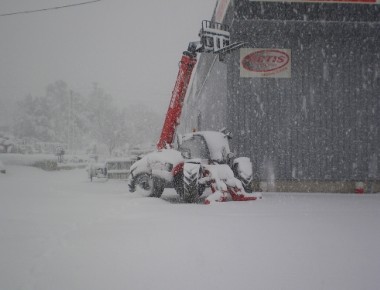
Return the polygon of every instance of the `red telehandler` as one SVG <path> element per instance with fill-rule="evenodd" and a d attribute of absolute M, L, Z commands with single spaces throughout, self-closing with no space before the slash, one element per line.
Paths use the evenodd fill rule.
<path fill-rule="evenodd" d="M 141 188 L 150 196 L 161 197 L 165 187 L 174 187 L 184 202 L 190 203 L 197 202 L 208 186 L 212 193 L 205 200 L 206 204 L 216 201 L 226 201 L 230 199 L 237 201 L 255 200 L 261 198 L 261 194 L 252 193 L 251 187 L 252 175 L 252 165 L 248 157 L 235 158 L 229 147 L 228 140 L 232 135 L 224 129 L 218 132 L 210 131 L 202 131 L 189 133 L 182 136 L 177 136 L 177 148 L 173 149 L 176 129 L 178 125 L 187 90 L 197 59 L 197 53 L 213 53 L 219 55 L 219 60 L 223 60 L 226 54 L 245 44 L 241 42 L 230 44 L 230 34 L 228 30 L 228 26 L 223 24 L 204 20 L 200 32 L 200 42 L 190 42 L 187 51 L 183 52 L 175 85 L 160 137 L 156 146 L 158 150 L 148 154 L 133 164 L 130 170 L 129 187 L 131 192 L 135 191 L 137 186 Z"/>

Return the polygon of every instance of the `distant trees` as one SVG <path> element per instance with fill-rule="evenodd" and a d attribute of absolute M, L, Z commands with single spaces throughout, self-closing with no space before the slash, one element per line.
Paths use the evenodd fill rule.
<path fill-rule="evenodd" d="M 29 95 L 18 103 L 18 109 L 16 112 L 16 121 L 14 127 L 15 134 L 19 137 L 27 137 L 34 138 L 38 139 L 42 141 L 50 141 L 55 138 L 53 132 L 51 128 L 51 124 L 49 121 L 49 114 L 46 108 L 46 104 L 43 99 Z"/>
<path fill-rule="evenodd" d="M 26 96 L 22 101 L 18 102 L 15 117 L 14 132 L 17 137 L 30 137 L 46 142 L 59 142 L 68 144 L 69 149 L 84 149 L 92 143 L 105 144 L 110 155 L 118 148 L 123 147 L 127 144 L 132 145 L 148 142 L 152 143 L 157 140 L 162 121 L 158 114 L 141 105 L 135 105 L 121 109 L 114 104 L 112 97 L 95 83 L 92 90 L 87 96 L 83 96 L 70 89 L 64 81 L 58 81 L 47 86 L 45 96 L 34 97 L 30 95 Z"/>
<path fill-rule="evenodd" d="M 91 93 L 87 101 L 87 119 L 89 122 L 90 132 L 93 138 L 99 142 L 106 145 L 110 155 L 117 148 L 129 143 L 129 139 L 132 139 L 130 128 L 128 128 L 127 123 L 128 116 L 124 110 L 120 110 L 113 104 L 112 97 L 106 94 L 103 89 L 100 88 L 95 84 Z"/>
<path fill-rule="evenodd" d="M 130 129 L 131 136 L 133 136 L 134 142 L 131 144 L 138 144 L 145 143 L 151 141 L 150 143 L 157 143 L 163 124 L 165 115 L 160 115 L 154 112 L 147 106 L 140 104 L 134 104 L 126 109 L 126 113 L 128 117 L 128 126 Z"/>

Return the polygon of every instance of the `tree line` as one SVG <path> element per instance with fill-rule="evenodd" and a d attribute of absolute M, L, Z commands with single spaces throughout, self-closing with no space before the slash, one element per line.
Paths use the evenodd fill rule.
<path fill-rule="evenodd" d="M 154 143 L 158 138 L 162 122 L 162 116 L 142 104 L 133 104 L 123 109 L 115 105 L 112 97 L 95 83 L 92 89 L 85 97 L 69 88 L 68 84 L 63 81 L 58 81 L 47 86 L 44 96 L 35 96 L 29 95 L 17 103 L 15 118 L 13 129 L 15 136 L 19 138 L 34 138 L 43 142 L 59 142 L 67 145 L 69 149 L 78 150 L 85 149 L 92 144 L 101 144 L 106 146 L 110 155 L 117 149 L 127 145 L 132 146 L 145 143 Z"/>

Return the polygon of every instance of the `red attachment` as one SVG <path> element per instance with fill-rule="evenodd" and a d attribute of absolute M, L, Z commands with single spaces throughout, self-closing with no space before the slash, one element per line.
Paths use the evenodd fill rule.
<path fill-rule="evenodd" d="M 364 183 L 362 182 L 356 182 L 355 185 L 355 193 L 360 194 L 364 194 L 365 190 L 364 189 Z"/>
<path fill-rule="evenodd" d="M 360 194 L 364 194 L 364 188 L 358 188 L 360 189 L 355 189 L 355 193 Z"/>
<path fill-rule="evenodd" d="M 229 192 L 231 196 L 233 201 L 244 201 L 255 200 L 258 198 L 255 196 L 248 196 L 238 192 L 241 190 L 236 190 L 236 191 L 231 188 L 229 188 Z"/>
<path fill-rule="evenodd" d="M 182 162 L 178 164 L 173 168 L 172 173 L 172 175 L 175 176 L 179 173 L 183 171 L 184 163 L 185 162 Z"/>
<path fill-rule="evenodd" d="M 192 73 L 194 67 L 197 61 L 195 55 L 193 56 L 188 53 L 184 53 L 181 59 L 179 69 L 175 86 L 172 93 L 172 97 L 170 103 L 162 130 L 160 138 L 156 146 L 158 150 L 164 149 L 165 148 L 173 143 L 174 139 L 175 130 L 179 123 L 179 119 L 181 114 L 184 101 Z"/>

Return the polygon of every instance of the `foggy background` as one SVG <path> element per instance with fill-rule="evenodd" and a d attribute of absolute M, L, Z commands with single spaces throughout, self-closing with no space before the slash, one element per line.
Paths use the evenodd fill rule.
<path fill-rule="evenodd" d="M 116 106 L 123 108 L 144 106 L 150 108 L 163 118 L 168 105 L 178 70 L 178 64 L 182 51 L 186 49 L 189 41 L 197 40 L 202 19 L 210 19 L 216 2 L 215 0 L 171 0 L 149 1 L 103 0 L 91 4 L 34 13 L 0 17 L 0 125 L 11 125 L 15 115 L 16 102 L 28 95 L 35 97 L 46 96 L 46 87 L 57 82 L 63 82 L 67 85 L 66 90 L 85 96 L 91 95 L 95 86 L 102 89 L 106 95 L 111 96 Z M 36 0 L 32 1 L 22 0 L 1 0 L 0 5 L 0 14 L 48 8 L 86 2 L 85 0 Z"/>

